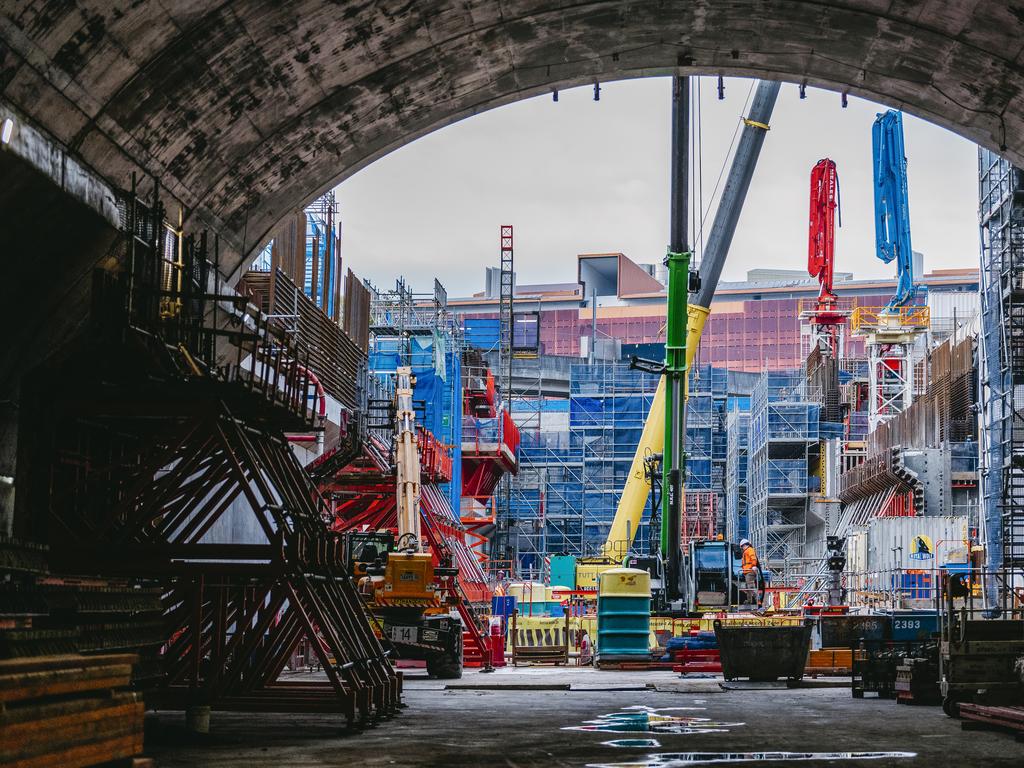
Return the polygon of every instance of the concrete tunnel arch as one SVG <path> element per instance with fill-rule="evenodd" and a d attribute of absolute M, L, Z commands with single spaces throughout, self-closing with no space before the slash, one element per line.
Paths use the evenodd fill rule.
<path fill-rule="evenodd" d="M 0 98 L 112 186 L 125 186 L 133 171 L 159 180 L 166 194 L 186 208 L 192 227 L 211 226 L 231 249 L 225 270 L 233 273 L 285 214 L 397 147 L 470 115 L 558 88 L 633 77 L 685 73 L 772 78 L 845 92 L 906 110 L 1024 163 L 1024 9 L 993 0 L 965 4 L 956 0 L 698 0 L 694 2 L 595 0 L 588 2 L 383 2 L 339 3 L 311 0 L 282 4 L 245 0 L 214 5 L 143 2 L 126 9 L 10 4 L 0 15 Z"/>

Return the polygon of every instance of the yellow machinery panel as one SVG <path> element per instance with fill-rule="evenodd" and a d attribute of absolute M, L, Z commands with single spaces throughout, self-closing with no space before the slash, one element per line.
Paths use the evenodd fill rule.
<path fill-rule="evenodd" d="M 598 587 L 598 577 L 606 571 L 616 568 L 621 568 L 620 564 L 600 558 L 588 562 L 587 558 L 582 558 L 577 561 L 576 570 L 576 590 L 591 590 L 596 591 Z"/>
<path fill-rule="evenodd" d="M 649 572 L 642 570 L 619 567 L 603 571 L 600 581 L 599 593 L 601 597 L 639 597 L 649 600 L 651 596 L 651 581 Z"/>
<path fill-rule="evenodd" d="M 430 600 L 434 598 L 433 581 L 434 575 L 433 571 L 432 556 L 428 553 L 398 553 L 394 552 L 389 555 L 385 568 L 384 589 L 384 598 L 388 600 L 405 598 Z"/>

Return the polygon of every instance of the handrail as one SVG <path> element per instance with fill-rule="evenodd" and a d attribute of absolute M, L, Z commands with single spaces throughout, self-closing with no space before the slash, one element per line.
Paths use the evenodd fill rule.
<path fill-rule="evenodd" d="M 923 330 L 929 328 L 931 323 L 930 307 L 923 305 L 912 305 L 895 308 L 859 306 L 855 308 L 851 316 L 851 329 L 855 332 L 862 330 Z"/>

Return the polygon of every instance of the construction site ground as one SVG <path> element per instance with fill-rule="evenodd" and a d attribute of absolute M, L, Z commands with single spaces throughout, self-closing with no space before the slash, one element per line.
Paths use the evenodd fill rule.
<path fill-rule="evenodd" d="M 958 721 L 946 717 L 939 707 L 908 706 L 874 698 L 852 699 L 847 680 L 818 678 L 807 687 L 789 690 L 782 684 L 724 683 L 721 678 L 685 679 L 670 671 L 640 672 L 600 671 L 590 668 L 531 668 L 503 668 L 490 674 L 468 669 L 460 681 L 431 680 L 414 670 L 406 673 L 405 696 L 407 707 L 400 715 L 353 735 L 337 716 L 213 712 L 209 735 L 188 735 L 183 712 L 160 712 L 147 719 L 146 752 L 160 766 L 208 766 L 220 768 L 279 768 L 298 766 L 450 766 L 677 768 L 693 765 L 737 764 L 831 766 L 1024 766 L 1024 745 L 1002 732 L 971 732 L 968 742 Z M 296 675 L 312 679 L 318 673 Z"/>

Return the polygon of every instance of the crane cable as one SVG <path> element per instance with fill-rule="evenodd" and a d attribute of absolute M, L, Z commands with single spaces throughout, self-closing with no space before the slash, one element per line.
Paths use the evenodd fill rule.
<path fill-rule="evenodd" d="M 751 83 L 740 118 L 737 122 L 736 126 L 714 187 L 709 198 L 707 209 L 702 214 L 700 225 L 700 232 L 702 238 L 704 226 L 713 204 L 718 190 L 727 167 L 729 167 L 735 143 L 740 131 L 740 127 L 744 124 L 745 116 L 748 112 L 749 107 L 754 88 L 758 81 L 753 79 Z"/>

